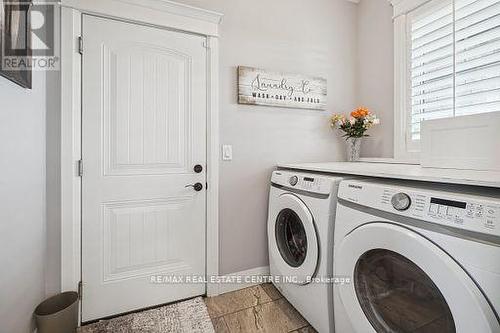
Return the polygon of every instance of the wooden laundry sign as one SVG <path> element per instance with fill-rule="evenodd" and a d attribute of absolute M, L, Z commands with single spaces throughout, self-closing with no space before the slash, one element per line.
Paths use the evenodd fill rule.
<path fill-rule="evenodd" d="M 273 72 L 255 68 L 240 66 L 238 72 L 239 104 L 245 104 L 310 109 L 325 110 L 326 106 L 327 90 L 326 79 L 296 74 L 288 74 Z"/>

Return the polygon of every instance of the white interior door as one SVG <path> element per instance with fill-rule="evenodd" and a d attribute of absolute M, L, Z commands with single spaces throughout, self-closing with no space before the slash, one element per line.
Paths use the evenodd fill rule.
<path fill-rule="evenodd" d="M 86 321 L 203 294 L 206 284 L 157 284 L 157 276 L 205 276 L 206 176 L 206 53 L 203 37 L 85 15 L 83 19 L 83 92 L 82 131 L 83 135 L 82 232 L 82 279 L 83 283 L 82 318 Z M 204 187 L 200 192 L 185 185 L 200 183 Z M 194 171 L 194 165 L 202 165 L 203 171 L 198 173 Z"/>

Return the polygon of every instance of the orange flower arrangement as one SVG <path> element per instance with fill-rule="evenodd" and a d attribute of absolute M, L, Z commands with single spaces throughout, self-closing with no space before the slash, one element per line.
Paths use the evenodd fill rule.
<path fill-rule="evenodd" d="M 363 118 L 369 115 L 370 113 L 368 109 L 364 107 L 360 107 L 358 108 L 352 112 L 351 111 L 351 116 L 354 118 L 358 119 Z"/>
<path fill-rule="evenodd" d="M 367 108 L 363 107 L 359 107 L 350 113 L 350 118 L 348 119 L 343 115 L 339 114 L 335 114 L 332 116 L 330 121 L 332 128 L 337 128 L 343 131 L 346 134 L 342 135 L 347 138 L 359 138 L 367 136 L 365 133 L 367 130 L 380 123 L 380 120 L 371 112 Z"/>

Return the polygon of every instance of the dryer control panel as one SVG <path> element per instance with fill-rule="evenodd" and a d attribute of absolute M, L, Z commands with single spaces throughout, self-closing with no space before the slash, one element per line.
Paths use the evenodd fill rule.
<path fill-rule="evenodd" d="M 428 189 L 421 189 L 412 187 L 388 185 L 371 181 L 352 181 L 343 181 L 339 188 L 339 198 L 367 207 L 439 224 L 495 236 L 500 236 L 500 198 L 488 197 Z"/>
<path fill-rule="evenodd" d="M 271 182 L 273 184 L 287 188 L 299 190 L 316 194 L 330 195 L 334 186 L 340 182 L 341 178 L 310 174 L 307 174 L 290 171 L 273 171 Z"/>

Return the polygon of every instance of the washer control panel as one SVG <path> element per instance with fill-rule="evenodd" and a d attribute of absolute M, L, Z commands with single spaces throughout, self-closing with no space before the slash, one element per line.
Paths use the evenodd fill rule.
<path fill-rule="evenodd" d="M 329 195 L 331 192 L 334 184 L 340 182 L 340 178 L 317 175 L 312 175 L 288 171 L 274 171 L 271 180 L 272 184 L 278 185 L 286 188 L 304 191 L 312 193 Z"/>
<path fill-rule="evenodd" d="M 500 236 L 500 198 L 494 198 L 447 192 L 430 189 L 423 189 L 386 185 L 368 181 L 343 181 L 339 189 L 339 198 L 365 206 L 385 211 L 438 224 L 445 225 L 476 232 Z"/>
<path fill-rule="evenodd" d="M 500 205 L 485 201 L 473 200 L 465 200 L 461 201 L 445 199 L 438 197 L 430 197 L 425 214 L 432 220 L 439 221 L 447 224 L 452 223 L 458 226 L 464 225 L 468 229 L 477 231 L 479 226 L 479 229 L 496 231 L 500 236 L 500 224 Z"/>

